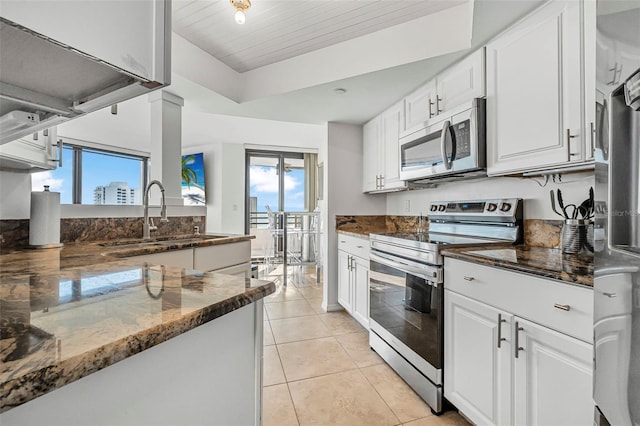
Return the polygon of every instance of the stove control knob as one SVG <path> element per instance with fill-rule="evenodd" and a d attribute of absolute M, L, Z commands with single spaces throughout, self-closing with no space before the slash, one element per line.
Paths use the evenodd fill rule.
<path fill-rule="evenodd" d="M 504 204 L 503 202 L 500 208 L 501 211 L 506 212 L 510 210 L 512 206 L 510 203 L 505 202 Z"/>
<path fill-rule="evenodd" d="M 438 211 L 442 212 L 445 211 L 446 206 L 445 205 L 441 205 L 439 206 L 438 207 Z"/>
<path fill-rule="evenodd" d="M 497 204 L 493 203 L 489 203 L 487 207 L 487 210 L 490 212 L 492 212 L 496 210 L 497 208 Z"/>
<path fill-rule="evenodd" d="M 434 212 L 437 211 L 438 207 L 437 205 L 431 205 L 430 210 L 430 211 Z"/>

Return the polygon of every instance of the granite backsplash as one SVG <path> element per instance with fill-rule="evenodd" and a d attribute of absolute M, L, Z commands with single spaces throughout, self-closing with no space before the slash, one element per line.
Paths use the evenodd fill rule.
<path fill-rule="evenodd" d="M 418 224 L 418 216 L 386 216 L 382 215 L 372 216 L 357 216 L 336 216 L 336 230 L 340 231 L 356 233 L 367 235 L 371 233 L 400 232 L 415 232 Z M 560 238 L 563 224 L 563 220 L 524 219 L 524 244 L 531 247 L 560 248 Z M 428 221 L 426 225 L 428 228 Z"/>
<path fill-rule="evenodd" d="M 98 241 L 142 237 L 143 217 L 134 217 L 132 218 L 61 218 L 60 237 L 62 243 Z M 26 247 L 29 245 L 29 220 L 24 218 L 19 220 L 0 220 L 0 249 L 10 249 Z M 158 226 L 158 230 L 153 232 L 153 235 L 182 235 L 192 233 L 194 226 L 198 226 L 201 233 L 205 232 L 206 216 L 181 216 L 177 217 L 169 217 L 169 223 L 160 223 L 159 217 L 154 217 L 154 223 Z"/>

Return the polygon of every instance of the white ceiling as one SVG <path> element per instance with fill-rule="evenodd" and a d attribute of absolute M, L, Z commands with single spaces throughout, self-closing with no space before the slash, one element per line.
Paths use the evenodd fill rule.
<path fill-rule="evenodd" d="M 315 53 L 311 50 L 326 44 L 358 36 L 362 39 L 364 33 L 385 28 L 394 32 L 422 14 L 435 13 L 444 7 L 461 5 L 459 0 L 254 0 L 245 25 L 237 25 L 233 19 L 233 10 L 227 0 L 174 0 L 173 28 L 176 33 L 221 61 L 242 63 L 248 67 L 307 51 L 306 57 Z M 200 112 L 316 124 L 333 121 L 361 124 L 367 121 L 465 55 L 483 45 L 488 40 L 546 0 L 473 0 L 473 21 L 470 49 L 433 57 L 410 63 L 393 64 L 385 68 L 350 77 L 308 84 L 304 87 L 246 101 L 238 101 L 180 76 L 175 73 L 169 90 L 183 97 L 187 108 L 195 108 Z M 340 86 L 349 91 L 340 97 L 332 91 Z M 317 67 L 334 67 L 340 64 L 326 60 Z M 237 75 L 260 72 L 275 65 L 268 66 Z M 441 38 L 424 40 L 428 44 L 444 42 Z M 449 22 L 450 27 L 463 26 L 458 22 Z M 348 9 L 352 11 L 339 18 L 340 12 Z M 292 61 L 284 59 L 275 64 L 286 64 Z M 316 33 L 322 35 L 316 40 L 311 37 Z M 291 25 L 292 20 L 306 25 Z M 330 38 L 331 32 L 340 33 L 334 38 Z M 329 20 L 321 18 L 335 16 Z"/>
<path fill-rule="evenodd" d="M 329 46 L 462 4 L 468 0 L 340 0 L 336 1 L 318 0 L 254 0 L 250 9 L 246 12 L 247 20 L 244 25 L 237 25 L 233 18 L 234 10 L 228 0 L 173 0 L 173 31 L 191 42 L 238 72 L 244 72 Z"/>

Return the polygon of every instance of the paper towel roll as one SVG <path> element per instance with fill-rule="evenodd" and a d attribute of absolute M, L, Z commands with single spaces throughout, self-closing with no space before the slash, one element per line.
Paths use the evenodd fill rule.
<path fill-rule="evenodd" d="M 44 192 L 31 192 L 30 226 L 29 239 L 29 245 L 37 247 L 60 247 L 60 193 L 49 191 L 49 187 L 45 186 Z"/>

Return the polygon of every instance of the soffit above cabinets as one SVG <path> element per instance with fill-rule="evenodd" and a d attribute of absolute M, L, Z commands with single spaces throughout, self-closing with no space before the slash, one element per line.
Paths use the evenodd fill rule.
<path fill-rule="evenodd" d="M 409 21 L 466 3 L 466 0 L 424 0 L 418 1 L 396 0 L 254 0 L 250 9 L 246 12 L 247 20 L 244 25 L 236 24 L 233 17 L 234 10 L 228 1 L 212 0 L 173 0 L 173 31 L 240 73 L 278 62 Z"/>

